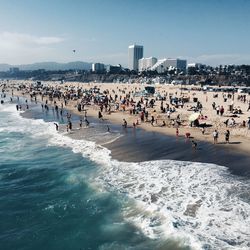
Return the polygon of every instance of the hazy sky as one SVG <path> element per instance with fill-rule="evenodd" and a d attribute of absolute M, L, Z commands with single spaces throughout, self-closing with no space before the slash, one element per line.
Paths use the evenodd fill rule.
<path fill-rule="evenodd" d="M 212 65 L 227 64 L 250 64 L 250 0 L 0 0 L 0 63 L 20 64 L 47 61 L 67 62 L 76 60 L 114 64 L 120 63 L 127 67 L 127 46 L 134 43 L 144 45 L 144 57 L 153 56 L 160 58 L 176 57 L 185 58 L 190 62 L 199 62 Z"/>

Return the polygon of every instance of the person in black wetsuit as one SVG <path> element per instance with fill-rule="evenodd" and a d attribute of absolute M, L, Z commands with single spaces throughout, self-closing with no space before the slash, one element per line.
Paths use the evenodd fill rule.
<path fill-rule="evenodd" d="M 53 124 L 56 126 L 56 131 L 60 130 L 59 129 L 59 125 L 56 123 Z"/>

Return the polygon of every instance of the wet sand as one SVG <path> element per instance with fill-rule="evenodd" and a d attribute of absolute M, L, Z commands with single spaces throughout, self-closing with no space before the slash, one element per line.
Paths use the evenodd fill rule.
<path fill-rule="evenodd" d="M 231 145 L 225 145 L 224 147 L 220 147 L 220 145 L 214 145 L 210 143 L 202 141 L 196 141 L 198 145 L 196 150 L 192 148 L 191 139 L 187 139 L 183 137 L 178 137 L 163 135 L 159 133 L 146 131 L 142 129 L 127 129 L 129 132 L 124 132 L 124 136 L 118 139 L 114 142 L 106 145 L 107 148 L 111 150 L 113 158 L 121 161 L 136 162 L 167 159 L 174 160 L 198 162 L 211 163 L 228 167 L 231 173 L 237 175 L 250 177 L 250 155 L 236 152 L 231 148 L 226 147 Z"/>

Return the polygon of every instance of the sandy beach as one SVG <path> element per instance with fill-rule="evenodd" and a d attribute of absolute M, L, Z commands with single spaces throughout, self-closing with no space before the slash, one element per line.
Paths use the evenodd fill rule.
<path fill-rule="evenodd" d="M 153 131 L 168 135 L 176 136 L 176 129 L 178 126 L 178 137 L 185 137 L 188 132 L 191 138 L 196 141 L 207 141 L 213 144 L 213 137 L 212 133 L 216 129 L 219 135 L 218 142 L 216 147 L 224 146 L 231 150 L 236 150 L 243 153 L 250 153 L 250 131 L 247 127 L 247 121 L 250 114 L 248 110 L 250 99 L 248 94 L 243 102 L 242 96 L 245 94 L 236 93 L 230 98 L 224 100 L 228 93 L 221 92 L 199 91 L 194 89 L 198 87 L 184 85 L 187 90 L 180 89 L 184 86 L 174 85 L 155 85 L 157 95 L 165 96 L 167 99 L 162 102 L 154 97 L 147 97 L 148 100 L 155 99 L 153 107 L 146 107 L 149 114 L 148 122 L 142 122 L 140 118 L 140 112 L 135 114 L 131 114 L 131 103 L 124 105 L 119 105 L 117 109 L 113 103 L 109 112 L 104 109 L 102 113 L 104 119 L 112 123 L 119 125 L 123 125 L 123 119 L 126 119 L 129 128 L 136 124 L 135 129 L 139 127 L 149 131 Z M 46 82 L 43 84 L 66 93 L 72 90 L 82 89 L 87 90 L 95 88 L 114 98 L 116 94 L 118 98 L 118 104 L 128 95 L 135 103 L 142 99 L 145 105 L 146 98 L 134 93 L 144 90 L 146 85 L 138 84 L 94 83 L 88 83 L 70 82 L 62 84 L 51 82 Z M 202 105 L 201 115 L 199 120 L 200 124 L 204 124 L 208 125 L 202 133 L 202 127 L 191 127 L 189 119 L 190 115 L 195 112 L 190 110 L 197 105 L 198 100 Z M 173 107 L 170 102 L 170 97 L 175 97 L 180 98 L 181 96 L 185 97 L 190 101 L 183 104 L 183 107 L 174 107 L 175 111 L 169 114 L 161 112 L 161 104 Z M 91 103 L 85 107 L 88 116 L 97 117 L 101 106 Z M 78 100 L 68 100 L 66 108 L 75 114 L 84 115 L 83 111 L 79 112 L 76 107 L 80 102 L 79 98 Z M 233 103 L 233 108 L 242 110 L 242 114 L 233 115 L 229 110 L 229 106 Z M 224 111 L 223 115 L 218 115 L 212 106 L 214 101 L 216 107 L 223 107 Z M 9 84 L 13 86 L 18 86 L 21 82 L 28 86 L 33 82 L 25 81 L 13 81 Z M 230 140 L 229 144 L 225 145 L 225 133 L 227 129 L 230 131 Z M 25 91 L 28 98 L 29 96 L 27 89 L 20 92 L 15 91 L 15 95 L 23 95 Z M 172 124 L 175 119 L 179 116 L 181 121 L 181 125 Z M 225 121 L 234 118 L 234 124 L 226 126 Z M 152 115 L 156 121 L 152 126 L 150 121 Z M 53 102 L 45 96 L 43 102 L 47 99 L 49 103 L 53 105 Z M 166 126 L 162 126 L 163 121 L 165 121 Z M 38 100 L 42 101 L 39 95 Z M 246 125 L 243 126 L 244 121 Z"/>

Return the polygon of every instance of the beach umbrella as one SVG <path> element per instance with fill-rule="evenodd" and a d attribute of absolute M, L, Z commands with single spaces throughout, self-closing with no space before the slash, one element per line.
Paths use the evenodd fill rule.
<path fill-rule="evenodd" d="M 200 114 L 201 113 L 194 113 L 189 116 L 189 121 L 192 121 L 190 122 L 197 120 L 199 118 Z"/>

